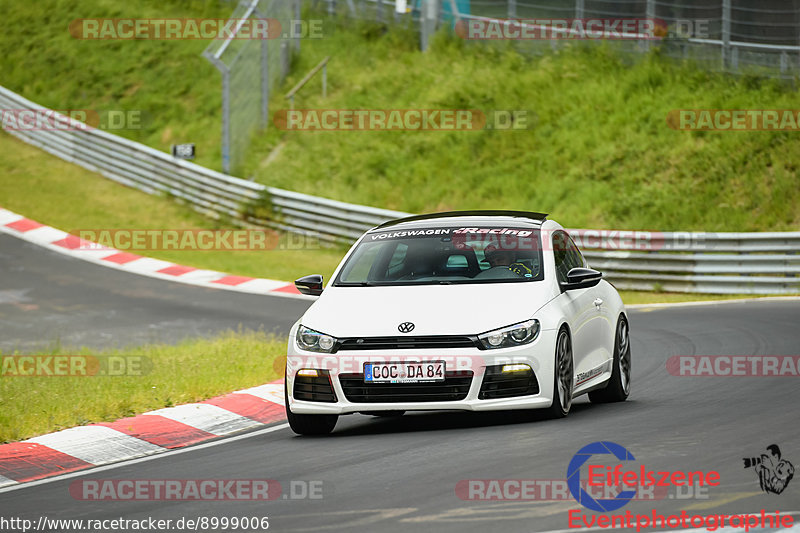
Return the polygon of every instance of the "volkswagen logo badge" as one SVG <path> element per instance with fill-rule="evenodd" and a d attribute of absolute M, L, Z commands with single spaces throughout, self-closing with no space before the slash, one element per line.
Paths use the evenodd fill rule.
<path fill-rule="evenodd" d="M 398 327 L 398 331 L 402 333 L 409 333 L 414 330 L 415 326 L 415 324 L 411 322 L 402 322 Z"/>

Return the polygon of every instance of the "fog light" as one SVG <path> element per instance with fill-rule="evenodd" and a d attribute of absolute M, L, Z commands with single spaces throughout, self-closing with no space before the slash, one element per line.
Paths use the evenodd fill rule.
<path fill-rule="evenodd" d="M 301 369 L 297 372 L 296 376 L 307 377 L 317 377 L 320 375 L 319 374 L 318 370 L 314 369 Z"/>
<path fill-rule="evenodd" d="M 527 372 L 531 371 L 531 367 L 526 364 L 511 364 L 502 366 L 502 373 L 521 372 Z"/>

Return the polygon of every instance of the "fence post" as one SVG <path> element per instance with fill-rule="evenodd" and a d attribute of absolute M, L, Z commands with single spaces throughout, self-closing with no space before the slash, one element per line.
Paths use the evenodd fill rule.
<path fill-rule="evenodd" d="M 722 54 L 721 52 L 722 60 L 722 67 L 724 71 L 728 67 L 730 51 L 731 14 L 731 0 L 722 0 Z"/>
<path fill-rule="evenodd" d="M 578 19 L 582 19 L 584 16 L 584 0 L 576 0 L 575 5 L 575 18 Z"/>
<path fill-rule="evenodd" d="M 230 72 L 227 68 L 222 71 L 222 169 L 225 174 L 230 174 L 231 170 L 230 165 Z"/>
<path fill-rule="evenodd" d="M 261 39 L 261 101 L 262 120 L 261 126 L 262 128 L 266 127 L 268 120 L 269 87 L 268 39 Z"/>
<path fill-rule="evenodd" d="M 328 15 L 332 17 L 335 13 L 335 0 L 328 0 Z"/>
<path fill-rule="evenodd" d="M 261 96 L 261 119 L 260 128 L 266 127 L 268 120 L 269 83 L 268 56 L 268 39 L 261 39 L 260 46 L 260 52 Z M 261 19 L 266 19 L 267 15 L 259 11 L 257 7 L 254 11 L 254 15 Z"/>
<path fill-rule="evenodd" d="M 507 16 L 509 19 L 513 19 L 517 17 L 516 6 L 516 0 L 508 0 L 508 12 Z"/>
<path fill-rule="evenodd" d="M 438 19 L 438 0 L 422 0 L 421 28 L 420 39 L 421 50 L 426 51 L 429 43 L 430 37 L 435 31 Z"/>
<path fill-rule="evenodd" d="M 656 14 L 656 7 L 655 0 L 647 0 L 646 7 L 646 11 L 645 15 L 648 20 L 651 24 L 655 22 Z M 645 40 L 645 49 L 649 50 L 651 45 L 650 40 Z"/>
<path fill-rule="evenodd" d="M 285 79 L 288 74 L 289 68 L 289 52 L 287 44 L 289 44 L 285 41 L 282 41 L 280 47 L 280 53 L 281 75 L 281 79 Z"/>
<path fill-rule="evenodd" d="M 295 0 L 295 20 L 300 22 L 302 14 L 301 16 L 302 11 L 301 6 L 302 0 Z M 300 33 L 299 31 L 295 36 L 295 49 L 299 54 L 301 44 Z M 296 28 L 293 28 L 293 31 L 297 31 Z M 297 24 L 297 22 L 294 23 Z"/>
<path fill-rule="evenodd" d="M 384 12 L 383 4 L 383 0 L 377 0 L 376 7 L 376 20 L 379 24 L 383 22 L 383 10 Z"/>

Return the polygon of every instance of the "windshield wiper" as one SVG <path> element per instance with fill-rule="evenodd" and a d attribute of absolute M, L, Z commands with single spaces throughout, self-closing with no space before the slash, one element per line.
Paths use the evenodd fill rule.
<path fill-rule="evenodd" d="M 363 281 L 365 282 L 339 282 L 334 285 L 335 286 L 352 287 L 366 287 L 375 286 L 377 285 L 371 282 Z"/>

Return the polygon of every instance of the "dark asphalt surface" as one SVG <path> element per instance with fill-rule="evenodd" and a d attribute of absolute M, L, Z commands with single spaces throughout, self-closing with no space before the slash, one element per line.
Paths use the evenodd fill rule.
<path fill-rule="evenodd" d="M 297 299 L 256 295 L 192 286 L 137 275 L 90 263 L 48 250 L 5 234 L 0 235 L 0 351 L 17 350 L 21 353 L 34 353 L 56 343 L 72 347 L 87 346 L 91 348 L 120 347 L 155 342 L 174 343 L 188 337 L 209 336 L 224 330 L 239 328 L 285 333 L 308 306 L 309 302 Z"/>
<path fill-rule="evenodd" d="M 619 511 L 708 514 L 800 510 L 800 472 L 781 495 L 762 493 L 754 470 L 743 468 L 742 457 L 760 457 L 768 444 L 779 443 L 786 458 L 800 468 L 800 377 L 680 377 L 669 375 L 664 366 L 671 355 L 797 355 L 800 351 L 800 302 L 772 301 L 630 311 L 633 358 L 633 393 L 627 403 L 595 406 L 580 398 L 567 419 L 554 421 L 520 413 L 421 413 L 392 420 L 358 415 L 342 417 L 333 435 L 321 438 L 302 438 L 285 429 L 107 470 L 0 493 L 0 517 L 88 519 L 269 516 L 269 531 L 460 532 L 538 532 L 568 529 L 568 510 L 582 508 L 574 501 L 462 501 L 454 491 L 459 479 L 564 479 L 569 460 L 584 444 L 607 439 L 625 446 L 650 471 L 719 471 L 723 483 L 700 497 L 679 500 L 671 488 L 670 497 L 655 502 L 633 501 Z M 135 330 L 155 323 L 155 334 L 169 340 L 175 320 L 187 321 L 186 335 L 207 332 L 221 322 L 286 326 L 301 313 L 305 303 L 173 285 L 76 262 L 23 246 L 8 246 L 8 239 L 0 237 L 3 291 L 26 289 L 28 312 L 3 303 L 3 343 L 26 342 L 38 338 L 30 332 L 71 332 L 75 339 L 95 338 L 98 327 L 113 339 L 137 340 Z M 119 479 L 209 479 L 278 479 L 286 492 L 291 481 L 322 481 L 322 498 L 263 502 L 198 501 L 79 501 L 70 497 L 69 485 L 76 480 Z M 9 316 L 26 328 L 5 323 Z"/>

